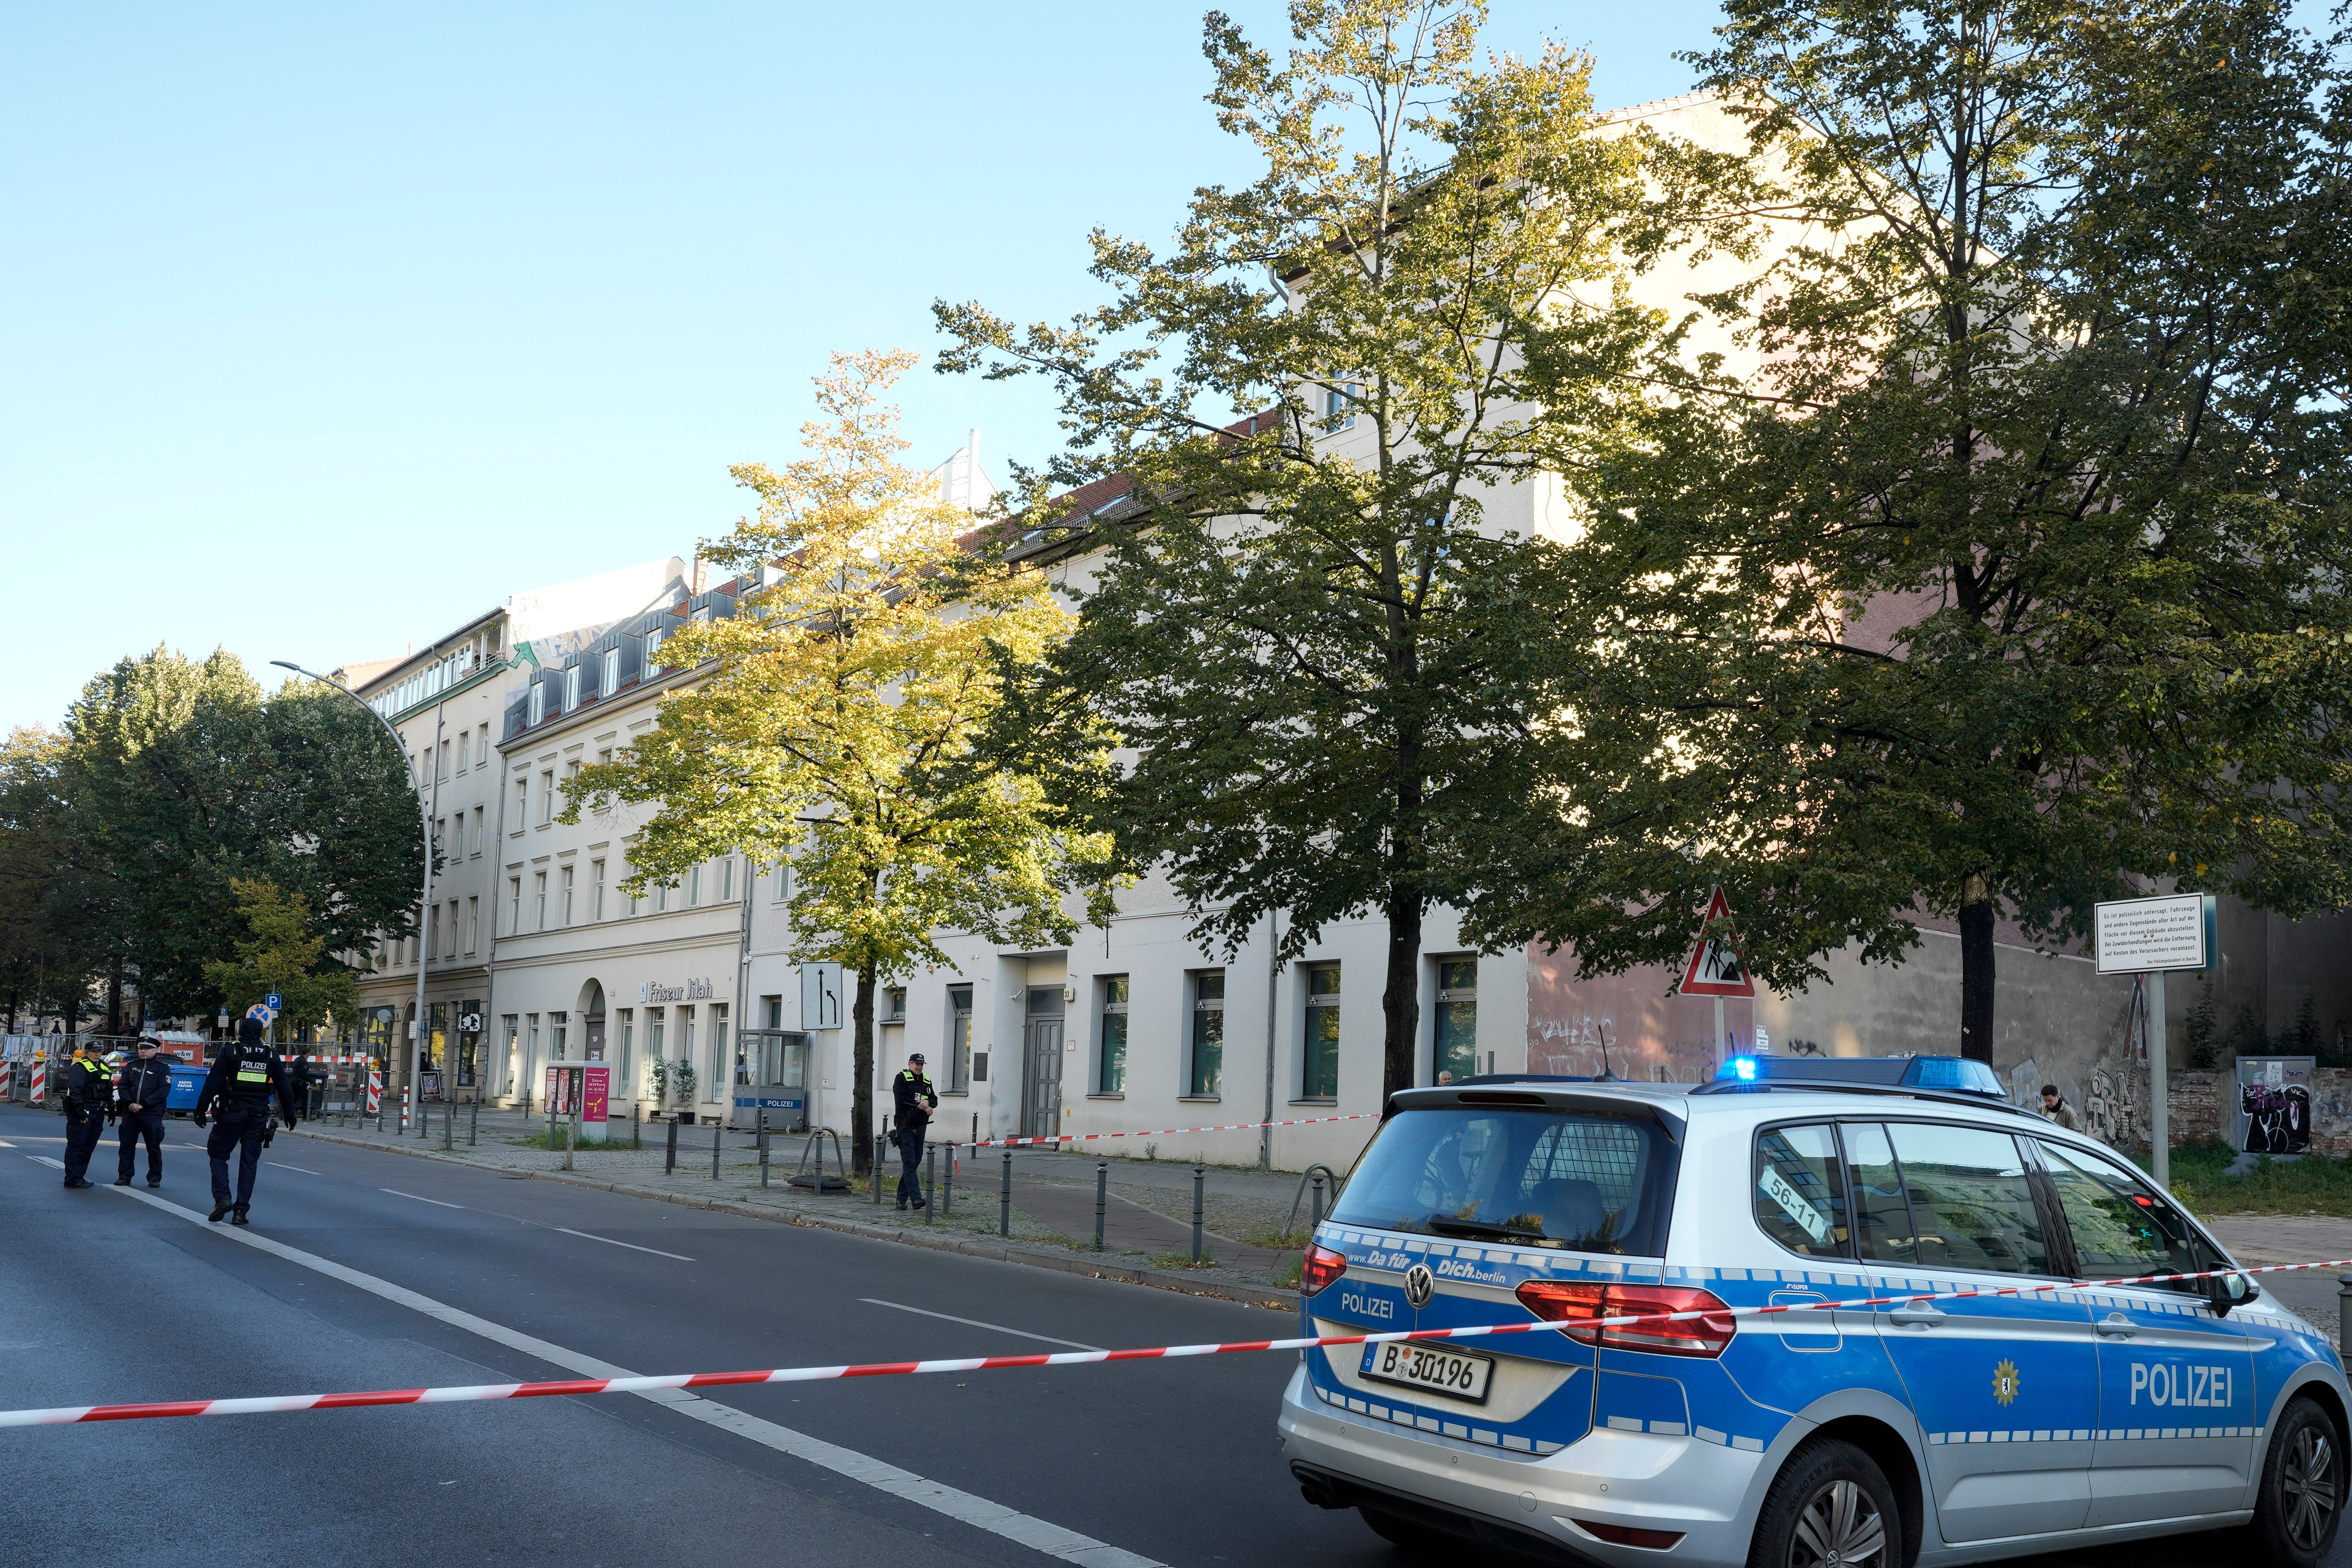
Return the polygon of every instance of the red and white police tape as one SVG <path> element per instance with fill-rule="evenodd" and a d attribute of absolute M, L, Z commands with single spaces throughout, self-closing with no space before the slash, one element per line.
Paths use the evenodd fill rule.
<path fill-rule="evenodd" d="M 1985 1297 L 2019 1297 L 2051 1291 L 2160 1284 L 2228 1276 L 2352 1268 L 2352 1258 L 2326 1261 L 2088 1280 L 2054 1280 L 2031 1285 L 1791 1303 L 1396 1331 L 1117 1350 L 632 1377 L 0 1411 L 0 1427 L 577 1395 L 1095 1363 L 1395 1342 L 1464 1339 L 1539 1332 L 1589 1333 L 1641 1324 L 1869 1308 Z"/>
<path fill-rule="evenodd" d="M 1371 1112 L 1247 1123 L 1118 1132 L 1105 1132 L 985 1139 L 961 1145 L 970 1150 L 995 1146 L 1006 1147 L 1034 1144 L 1053 1144 L 1118 1138 L 1148 1137 L 1223 1131 L 1255 1130 L 1374 1119 L 1382 1113 Z"/>

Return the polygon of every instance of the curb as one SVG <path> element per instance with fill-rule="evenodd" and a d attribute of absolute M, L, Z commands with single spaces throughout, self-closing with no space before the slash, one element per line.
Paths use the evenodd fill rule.
<path fill-rule="evenodd" d="M 1091 1260 L 1087 1256 L 1045 1252 L 1006 1243 L 921 1233 L 857 1221 L 784 1213 L 759 1205 L 645 1187 L 560 1172 L 515 1172 L 454 1160 L 446 1162 L 506 1176 L 520 1176 L 806 1228 L 821 1228 L 852 1236 L 1231 1301 L 1255 1307 L 1294 1310 L 1299 1301 L 1296 1292 L 1234 1282 L 1202 1282 L 1174 1271 Z M 359 1148 L 438 1161 L 438 1151 L 345 1137 L 303 1126 L 289 1134 Z"/>

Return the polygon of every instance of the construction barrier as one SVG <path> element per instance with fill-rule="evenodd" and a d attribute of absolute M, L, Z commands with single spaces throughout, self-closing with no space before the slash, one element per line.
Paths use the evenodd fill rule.
<path fill-rule="evenodd" d="M 2054 1280 L 2028 1285 L 1801 1302 L 1408 1331 L 1130 1349 L 666 1375 L 34 1409 L 0 1412 L 0 1427 L 593 1394 L 1097 1363 L 1563 1331 L 1588 1343 L 1603 1331 L 1654 1323 L 1764 1317 L 1802 1312 L 1850 1310 L 1989 1297 L 2021 1297 L 2050 1291 L 2172 1284 L 2203 1279 L 2352 1268 L 2352 1258 L 2317 1262 L 2086 1280 Z"/>

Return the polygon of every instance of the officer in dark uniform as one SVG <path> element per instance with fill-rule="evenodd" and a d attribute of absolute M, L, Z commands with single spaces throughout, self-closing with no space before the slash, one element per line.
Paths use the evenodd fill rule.
<path fill-rule="evenodd" d="M 195 1125 L 204 1128 L 207 1116 L 216 1112 L 219 1124 L 212 1129 L 207 1142 L 215 1205 L 208 1217 L 215 1223 L 234 1209 L 233 1224 L 246 1225 L 262 1147 L 269 1131 L 270 1100 L 277 1098 L 285 1127 L 290 1131 L 299 1118 L 279 1057 L 265 1044 L 263 1020 L 249 1015 L 238 1023 L 238 1042 L 221 1050 L 213 1062 L 194 1111 Z M 233 1201 L 226 1163 L 232 1148 L 241 1151 L 236 1184 Z"/>
<path fill-rule="evenodd" d="M 938 1097 L 925 1071 L 926 1058 L 921 1053 L 910 1054 L 907 1067 L 893 1079 L 896 1133 L 902 1160 L 902 1173 L 897 1194 L 897 1209 L 927 1207 L 919 1174 L 931 1110 L 937 1108 Z"/>
<path fill-rule="evenodd" d="M 64 1066 L 67 1124 L 64 1186 L 68 1189 L 92 1186 L 85 1174 L 110 1113 L 114 1096 L 111 1069 L 93 1047 L 77 1038 L 71 1058 Z"/>
<path fill-rule="evenodd" d="M 131 1184 L 139 1143 L 143 1136 L 148 1151 L 148 1186 L 161 1186 L 164 1115 L 171 1087 L 170 1058 L 162 1055 L 160 1039 L 148 1035 L 138 1039 L 136 1059 L 125 1065 L 117 1078 L 115 1109 L 120 1126 L 117 1186 Z"/>

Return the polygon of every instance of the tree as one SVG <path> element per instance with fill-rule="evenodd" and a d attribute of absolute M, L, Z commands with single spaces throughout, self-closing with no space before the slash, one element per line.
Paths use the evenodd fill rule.
<path fill-rule="evenodd" d="M 1220 13 L 1204 25 L 1220 125 L 1252 145 L 1265 172 L 1247 187 L 1200 189 L 1171 254 L 1097 232 L 1093 272 L 1116 296 L 1067 326 L 1019 328 L 974 304 L 935 308 L 958 344 L 940 367 L 1045 376 L 1059 387 L 1072 448 L 1030 482 L 1029 517 L 1045 543 L 1101 553 L 1098 580 L 1074 582 L 1081 629 L 1051 657 L 1054 691 L 1040 706 L 1107 722 L 1135 752 L 1111 781 L 1077 774 L 1069 804 L 1112 830 L 1130 860 L 1164 868 L 1205 941 L 1234 950 L 1276 910 L 1290 911 L 1276 961 L 1298 957 L 1328 924 L 1375 910 L 1385 920 L 1383 1092 L 1413 1082 L 1423 916 L 1434 902 L 1458 908 L 1473 940 L 1501 942 L 1504 908 L 1524 906 L 1517 847 L 1550 806 L 1538 745 L 1581 646 L 1552 626 L 1566 593 L 1559 549 L 1536 535 L 1547 486 L 1579 470 L 1667 337 L 1661 316 L 1629 301 L 1624 285 L 1677 231 L 1663 218 L 1682 174 L 1643 133 L 1603 125 L 1591 109 L 1589 58 L 1560 50 L 1473 67 L 1482 5 L 1464 0 L 1297 0 L 1289 11 L 1295 47 L 1280 67 Z M 1082 485 L 1076 508 L 1052 487 Z"/>
<path fill-rule="evenodd" d="M 1917 940 L 1907 914 L 1954 915 L 1961 936 L 1960 1048 L 1991 1057 L 1997 921 L 2007 915 L 2042 940 L 2083 932 L 2092 902 L 2158 881 L 2231 891 L 2290 914 L 2341 904 L 2352 891 L 2346 703 L 2347 566 L 2342 126 L 2342 78 L 2269 0 L 2196 0 L 2186 5 L 1945 0 L 1823 6 L 1815 0 L 1732 0 L 1716 49 L 1692 58 L 1749 116 L 1755 153 L 1740 197 L 1802 237 L 1755 284 L 1706 300 L 1762 358 L 1745 380 L 1701 364 L 1614 429 L 1574 580 L 1618 616 L 1621 656 L 1599 672 L 1586 710 L 1599 716 L 1577 830 L 1555 835 L 1555 863 L 1586 869 L 1540 918 L 1602 967 L 1669 956 L 1709 882 L 1730 886 L 1770 978 L 1801 983 L 1822 949 L 1852 937 L 1883 959 Z"/>
<path fill-rule="evenodd" d="M 977 752 L 973 742 L 1001 701 L 1002 670 L 1034 662 L 1066 626 L 1038 573 L 1009 570 L 992 552 L 993 532 L 940 499 L 935 479 L 901 464 L 896 410 L 880 398 L 915 359 L 908 353 L 835 355 L 831 373 L 815 380 L 822 418 L 802 427 L 807 455 L 779 470 L 751 463 L 731 470 L 759 499 L 758 513 L 702 551 L 750 584 L 736 615 L 687 626 L 663 644 L 666 660 L 712 662 L 707 677 L 665 699 L 657 724 L 622 756 L 567 781 L 564 821 L 616 801 L 656 805 L 629 841 L 630 873 L 621 886 L 634 896 L 717 854 L 743 851 L 759 863 L 790 866 L 794 960 L 839 962 L 855 973 L 852 1129 L 858 1170 L 867 1170 L 872 1144 L 876 988 L 920 963 L 951 964 L 934 933 L 950 927 L 1023 947 L 1066 944 L 1077 928 L 1065 900 L 1081 891 L 1090 918 L 1108 917 L 1105 847 L 1055 812 L 1036 782 Z"/>
<path fill-rule="evenodd" d="M 235 878 L 230 884 L 246 934 L 233 942 L 233 958 L 206 962 L 205 979 L 236 1013 L 275 993 L 280 997 L 279 1018 L 292 1029 L 321 1026 L 337 1016 L 349 1017 L 357 1002 L 357 982 L 352 969 L 328 955 L 329 944 L 302 894 L 285 892 L 268 880 Z"/>
<path fill-rule="evenodd" d="M 96 980 L 109 972 L 118 939 L 110 917 L 108 883 L 91 851 L 63 768 L 63 741 L 46 729 L 19 727 L 0 746 L 0 991 L 4 991 L 8 1030 L 15 1031 L 19 1005 L 67 1014 L 70 1027 Z"/>
<path fill-rule="evenodd" d="M 415 802 L 403 767 L 370 718 L 341 697 L 299 683 L 268 699 L 234 655 L 219 649 L 199 663 L 162 647 L 96 676 L 69 711 L 60 767 L 95 862 L 104 868 L 111 928 L 147 1005 L 164 1016 L 208 1012 L 224 999 L 206 978 L 206 966 L 229 955 L 239 929 L 234 879 L 250 877 L 299 894 L 330 952 L 367 948 L 376 932 L 413 932 L 421 848 L 414 827 Z"/>

